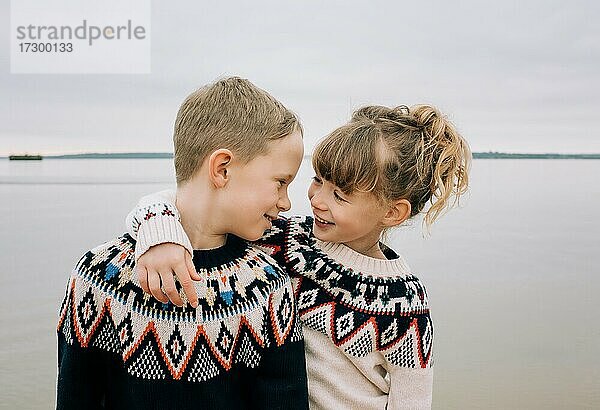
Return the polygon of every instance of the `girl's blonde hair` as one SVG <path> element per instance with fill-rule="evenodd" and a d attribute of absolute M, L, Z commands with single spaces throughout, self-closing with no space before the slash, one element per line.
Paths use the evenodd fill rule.
<path fill-rule="evenodd" d="M 373 193 L 382 203 L 405 198 L 411 205 L 411 217 L 421 212 L 429 201 L 431 205 L 424 216 L 424 223 L 427 229 L 446 211 L 455 205 L 468 188 L 468 176 L 471 160 L 471 152 L 468 144 L 449 121 L 434 107 L 429 105 L 417 105 L 410 108 L 403 106 L 392 108 L 381 106 L 367 106 L 355 111 L 350 122 L 335 130 L 319 143 L 314 152 L 312 160 L 313 168 L 318 175 L 336 185 L 346 194 L 356 191 Z"/>

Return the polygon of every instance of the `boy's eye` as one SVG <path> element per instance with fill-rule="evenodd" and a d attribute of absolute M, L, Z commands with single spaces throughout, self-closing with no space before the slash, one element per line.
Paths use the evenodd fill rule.
<path fill-rule="evenodd" d="M 315 183 L 320 184 L 321 184 L 321 179 L 316 176 L 312 176 L 314 177 L 312 178 Z"/>
<path fill-rule="evenodd" d="M 278 180 L 278 182 L 280 186 L 281 187 L 285 186 L 287 182 L 286 180 Z"/>

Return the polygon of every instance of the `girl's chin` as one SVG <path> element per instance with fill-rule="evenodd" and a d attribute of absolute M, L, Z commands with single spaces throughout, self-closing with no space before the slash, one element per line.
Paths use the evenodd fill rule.
<path fill-rule="evenodd" d="M 327 228 L 325 229 L 320 228 L 320 227 L 315 225 L 313 228 L 313 235 L 318 239 L 322 241 L 333 242 L 335 242 L 335 237 L 333 237 L 331 233 Z"/>

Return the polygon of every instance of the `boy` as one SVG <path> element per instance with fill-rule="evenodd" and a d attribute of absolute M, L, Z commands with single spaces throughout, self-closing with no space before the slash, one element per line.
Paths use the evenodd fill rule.
<path fill-rule="evenodd" d="M 177 185 L 176 204 L 181 216 L 181 222 L 194 250 L 193 263 L 203 279 L 195 285 L 200 301 L 190 299 L 192 306 L 158 302 L 144 293 L 134 271 L 135 267 L 135 242 L 128 233 L 87 252 L 78 263 L 70 279 L 58 326 L 59 347 L 57 409 L 124 408 L 156 409 L 215 408 L 307 408 L 306 372 L 302 337 L 298 322 L 289 278 L 271 258 L 245 241 L 259 239 L 281 212 L 291 208 L 286 189 L 296 175 L 303 155 L 302 130 L 297 118 L 270 95 L 242 78 L 227 78 L 194 92 L 182 104 L 175 123 L 174 138 Z M 159 225 L 171 210 L 150 205 L 145 216 L 147 230 Z M 162 287 L 167 295 L 178 294 L 182 286 L 174 281 L 163 280 Z"/>

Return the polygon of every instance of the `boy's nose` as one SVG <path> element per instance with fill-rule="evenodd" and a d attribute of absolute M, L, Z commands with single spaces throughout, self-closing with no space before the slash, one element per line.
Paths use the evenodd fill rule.
<path fill-rule="evenodd" d="M 289 210 L 291 207 L 291 202 L 286 192 L 284 195 L 280 196 L 279 200 L 277 204 L 277 207 L 281 213 Z"/>

